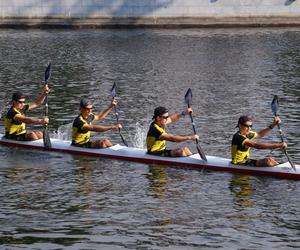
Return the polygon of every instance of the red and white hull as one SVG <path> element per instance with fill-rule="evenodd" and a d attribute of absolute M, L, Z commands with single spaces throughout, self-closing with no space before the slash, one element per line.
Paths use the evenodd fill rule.
<path fill-rule="evenodd" d="M 162 157 L 146 154 L 146 150 L 138 148 L 134 148 L 117 145 L 104 149 L 94 149 L 75 147 L 70 145 L 70 141 L 64 141 L 57 139 L 51 139 L 52 147 L 48 148 L 44 147 L 43 140 L 24 142 L 5 139 L 0 133 L 0 145 L 11 147 L 33 149 L 81 155 L 122 160 L 144 163 L 151 164 L 159 164 L 184 167 L 188 168 L 209 169 L 207 170 L 226 171 L 235 172 L 245 174 L 261 175 L 300 180 L 300 165 L 296 165 L 296 171 L 294 171 L 288 162 L 272 167 L 257 167 L 233 165 L 229 159 L 212 156 L 207 156 L 207 161 L 203 161 L 198 154 L 187 157 Z"/>

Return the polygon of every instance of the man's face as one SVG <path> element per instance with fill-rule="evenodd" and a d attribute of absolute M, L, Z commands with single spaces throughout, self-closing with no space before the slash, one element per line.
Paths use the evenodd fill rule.
<path fill-rule="evenodd" d="M 93 105 L 88 105 L 86 106 L 81 108 L 81 113 L 84 115 L 82 116 L 87 116 L 91 114 L 92 113 Z"/>
<path fill-rule="evenodd" d="M 16 101 L 13 101 L 14 105 L 14 107 L 16 107 L 18 109 L 22 109 L 24 106 L 25 102 L 25 98 L 22 98 Z"/>
<path fill-rule="evenodd" d="M 247 132 L 251 131 L 253 123 L 252 125 L 252 121 L 247 121 L 244 123 L 239 125 L 240 129 L 242 133 L 249 133 Z"/>
<path fill-rule="evenodd" d="M 168 113 L 164 113 L 166 114 L 163 114 L 157 117 L 157 121 L 162 125 L 165 125 L 167 120 L 169 116 Z"/>

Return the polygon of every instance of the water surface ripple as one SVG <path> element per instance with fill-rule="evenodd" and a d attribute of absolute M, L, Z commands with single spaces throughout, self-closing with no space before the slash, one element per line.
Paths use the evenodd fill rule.
<path fill-rule="evenodd" d="M 45 67 L 51 59 L 53 72 L 50 84 L 51 92 L 49 97 L 50 129 L 54 135 L 67 137 L 72 119 L 77 115 L 79 98 L 88 97 L 94 99 L 96 110 L 104 109 L 110 101 L 109 91 L 114 81 L 118 83 L 119 116 L 126 129 L 123 134 L 135 146 L 143 147 L 145 134 L 154 108 L 159 105 L 168 106 L 170 113 L 181 112 L 185 107 L 183 96 L 190 86 L 193 91 L 193 106 L 195 123 L 201 138 L 201 145 L 207 154 L 230 158 L 230 142 L 238 117 L 243 114 L 251 114 L 254 118 L 254 129 L 259 130 L 269 125 L 273 118 L 270 106 L 274 93 L 279 96 L 282 128 L 289 144 L 288 152 L 295 162 L 300 163 L 299 105 L 300 29 L 241 29 L 139 30 L 102 30 L 68 31 L 60 30 L 40 31 L 4 30 L 0 31 L 0 102 L 2 115 L 8 109 L 12 91 L 17 89 L 25 92 L 31 100 L 41 91 Z M 0 249 L 7 249 L 233 249 L 296 249 L 300 247 L 300 217 L 299 204 L 300 187 L 298 182 L 273 178 L 204 171 L 75 156 L 0 147 L 1 162 L 0 167 Z M 168 127 L 171 133 L 192 133 L 190 122 L 188 118 Z M 256 157 L 271 155 L 284 162 L 285 158 L 280 150 L 253 152 Z M 121 143 L 118 133 L 105 133 L 115 143 Z M 278 133 L 275 128 L 265 140 L 279 140 Z M 110 114 L 104 123 L 112 123 L 116 119 Z M 194 143 L 182 143 L 189 146 L 195 153 Z M 43 109 L 31 113 L 42 116 Z"/>

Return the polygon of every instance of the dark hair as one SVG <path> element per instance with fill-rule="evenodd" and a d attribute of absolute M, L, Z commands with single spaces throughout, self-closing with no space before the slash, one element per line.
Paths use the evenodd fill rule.
<path fill-rule="evenodd" d="M 14 94 L 13 92 L 12 99 L 13 101 L 17 101 L 23 98 L 25 98 L 25 94 L 24 96 L 21 92 L 15 92 Z"/>
<path fill-rule="evenodd" d="M 168 112 L 168 110 L 164 107 L 160 106 L 156 108 L 155 107 L 153 119 L 156 119 L 157 117 L 162 115 Z"/>
<path fill-rule="evenodd" d="M 244 116 L 240 116 L 238 122 L 238 123 L 236 127 L 238 127 L 239 124 L 243 125 L 248 121 L 252 121 L 252 117 L 251 117 L 247 115 L 242 115 Z"/>
<path fill-rule="evenodd" d="M 80 108 L 84 108 L 88 106 L 89 105 L 93 105 L 92 101 L 87 99 L 81 99 L 80 104 Z"/>

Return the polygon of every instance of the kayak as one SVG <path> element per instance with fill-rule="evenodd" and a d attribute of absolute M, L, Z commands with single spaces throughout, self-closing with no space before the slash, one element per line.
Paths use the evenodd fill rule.
<path fill-rule="evenodd" d="M 270 176 L 289 179 L 300 180 L 300 165 L 296 165 L 296 171 L 292 169 L 291 165 L 287 162 L 273 167 L 255 167 L 240 165 L 236 165 L 232 164 L 230 159 L 213 156 L 207 156 L 207 161 L 202 160 L 198 154 L 194 154 L 188 157 L 164 157 L 151 155 L 147 154 L 145 149 L 122 146 L 118 144 L 109 148 L 101 149 L 82 148 L 80 147 L 71 146 L 71 142 L 58 139 L 51 139 L 52 148 L 44 147 L 42 139 L 34 141 L 16 141 L 7 139 L 3 137 L 3 134 L 0 134 L 0 145 L 11 147 L 24 148 L 37 150 L 41 150 L 71 154 L 113 159 L 130 161 L 149 164 L 158 164 L 183 167 L 188 168 L 203 169 L 219 171 L 226 171 L 246 174 Z"/>

